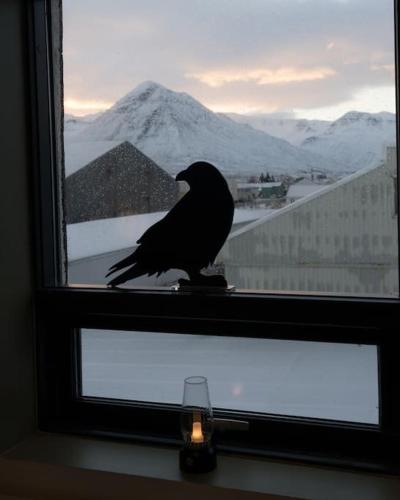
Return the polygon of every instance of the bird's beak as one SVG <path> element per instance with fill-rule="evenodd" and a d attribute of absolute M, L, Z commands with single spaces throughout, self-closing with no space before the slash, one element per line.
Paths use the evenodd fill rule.
<path fill-rule="evenodd" d="M 177 181 L 185 181 L 187 180 L 186 176 L 186 172 L 188 171 L 184 170 L 180 172 L 179 172 L 175 179 Z"/>

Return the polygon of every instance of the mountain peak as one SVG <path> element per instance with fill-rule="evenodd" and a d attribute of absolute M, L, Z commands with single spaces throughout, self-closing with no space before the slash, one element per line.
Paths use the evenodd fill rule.
<path fill-rule="evenodd" d="M 166 88 L 161 84 L 152 80 L 145 80 L 136 86 L 135 88 L 138 89 L 150 87 L 162 88 Z"/>
<path fill-rule="evenodd" d="M 111 109 L 125 108 L 126 105 L 135 101 L 144 102 L 150 98 L 153 94 L 159 93 L 163 91 L 168 91 L 165 87 L 152 81 L 145 81 L 140 84 L 117 101 L 116 102 Z"/>
<path fill-rule="evenodd" d="M 337 122 L 335 123 L 350 123 L 362 120 L 367 118 L 371 115 L 370 114 L 366 112 L 361 112 L 353 110 L 348 112 L 347 112 L 335 121 Z"/>
<path fill-rule="evenodd" d="M 195 102 L 196 107 L 204 108 L 202 105 L 186 93 L 173 91 L 158 83 L 151 81 L 144 81 L 123 97 L 117 101 L 111 109 L 115 112 L 125 114 L 135 113 L 140 109 L 149 114 L 168 107 L 183 106 L 193 106 Z"/>
<path fill-rule="evenodd" d="M 168 90 L 167 88 L 160 84 L 156 82 L 149 80 L 145 81 L 144 81 L 135 87 L 130 93 L 134 92 L 139 94 L 140 93 L 147 92 L 151 91 L 152 92 L 156 90 Z"/>

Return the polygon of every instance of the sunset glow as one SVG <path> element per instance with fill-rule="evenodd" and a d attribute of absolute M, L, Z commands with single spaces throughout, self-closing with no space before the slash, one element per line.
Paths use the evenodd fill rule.
<path fill-rule="evenodd" d="M 336 73 L 332 68 L 326 67 L 303 68 L 285 67 L 273 69 L 261 68 L 249 70 L 244 70 L 240 69 L 234 70 L 222 70 L 208 71 L 197 73 L 191 73 L 184 75 L 188 78 L 196 79 L 211 87 L 219 87 L 223 85 L 235 82 L 252 82 L 258 85 L 270 85 L 290 83 L 317 80 L 321 80 L 335 75 Z"/>
<path fill-rule="evenodd" d="M 64 108 L 65 112 L 78 116 L 86 115 L 89 113 L 94 113 L 104 111 L 112 106 L 113 104 L 112 102 L 92 100 L 88 100 L 74 99 L 66 98 L 64 101 Z"/>

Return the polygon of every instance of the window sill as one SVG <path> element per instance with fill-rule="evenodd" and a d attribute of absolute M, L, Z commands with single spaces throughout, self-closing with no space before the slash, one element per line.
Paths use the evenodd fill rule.
<path fill-rule="evenodd" d="M 15 490 L 10 489 L 12 473 L 0 474 L 0 493 L 30 496 L 35 486 L 32 481 L 36 480 L 42 498 L 54 498 L 45 494 L 46 484 L 59 477 L 56 486 L 63 495 L 56 498 L 74 498 L 74 480 L 71 470 L 75 470 L 80 486 L 77 492 L 82 491 L 82 474 L 87 473 L 87 496 L 78 498 L 102 498 L 95 490 L 103 484 L 109 488 L 113 486 L 113 500 L 127 498 L 119 487 L 133 481 L 134 487 L 147 489 L 152 498 L 188 498 L 188 495 L 211 498 L 258 498 L 257 492 L 263 494 L 263 498 L 280 499 L 290 498 L 336 500 L 387 500 L 400 498 L 400 477 L 377 475 L 360 472 L 349 472 L 332 468 L 311 466 L 302 464 L 290 464 L 271 460 L 219 454 L 218 467 L 213 473 L 201 475 L 184 475 L 179 471 L 177 450 L 169 447 L 138 445 L 87 438 L 44 433 L 36 433 L 4 454 L 0 462 L 0 472 L 15 469 Z M 27 464 L 33 465 L 32 480 L 30 484 L 26 473 Z M 66 472 L 64 485 L 59 471 L 60 465 Z M 23 486 L 20 480 L 22 472 L 24 479 Z M 50 495 L 55 493 L 53 483 Z M 110 498 L 105 493 L 104 498 Z"/>

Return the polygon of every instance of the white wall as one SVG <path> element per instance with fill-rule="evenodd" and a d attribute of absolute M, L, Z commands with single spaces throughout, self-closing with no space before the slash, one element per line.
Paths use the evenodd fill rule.
<path fill-rule="evenodd" d="M 28 130 L 29 126 L 28 87 L 26 33 L 26 5 L 29 3 L 24 0 L 1 0 L 0 5 L 0 66 L 1 70 L 0 85 L 1 106 L 0 123 L 1 171 L 0 194 L 0 219 L 1 234 L 0 257 L 0 452 L 12 445 L 35 428 L 32 311 L 31 305 L 32 295 L 31 215 L 31 206 L 29 198 L 29 171 L 31 167 Z"/>
<path fill-rule="evenodd" d="M 305 198 L 232 234 L 220 256 L 224 263 L 228 282 L 239 288 L 298 291 L 309 291 L 363 295 L 384 295 L 395 296 L 398 292 L 397 263 L 397 217 L 395 213 L 395 151 L 391 147 L 386 163 L 373 169 L 358 173 Z"/>

